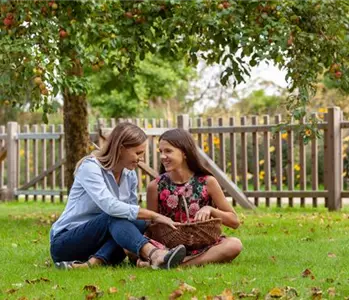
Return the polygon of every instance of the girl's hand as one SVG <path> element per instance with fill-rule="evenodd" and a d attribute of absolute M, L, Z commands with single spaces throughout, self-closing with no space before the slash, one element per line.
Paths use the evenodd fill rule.
<path fill-rule="evenodd" d="M 203 206 L 195 215 L 194 221 L 203 221 L 207 220 L 211 218 L 212 207 L 210 206 Z"/>
<path fill-rule="evenodd" d="M 155 214 L 157 215 L 153 217 L 152 220 L 153 223 L 158 223 L 165 224 L 173 228 L 174 229 L 178 229 L 174 226 L 181 224 L 179 222 L 175 222 L 170 218 L 167 217 L 160 214 Z"/>

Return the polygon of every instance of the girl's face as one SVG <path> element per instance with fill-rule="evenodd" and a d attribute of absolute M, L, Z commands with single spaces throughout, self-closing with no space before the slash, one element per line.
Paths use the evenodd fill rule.
<path fill-rule="evenodd" d="M 170 172 L 177 169 L 181 167 L 185 164 L 186 166 L 185 154 L 180 149 L 173 146 L 168 142 L 165 140 L 161 140 L 159 144 L 159 149 L 161 162 L 165 168 L 166 172 Z"/>
<path fill-rule="evenodd" d="M 140 145 L 139 146 L 126 148 L 124 147 L 121 148 L 120 161 L 119 161 L 122 166 L 130 170 L 134 170 L 138 165 L 138 162 L 143 160 L 146 148 L 147 142 L 146 140 L 145 142 Z"/>

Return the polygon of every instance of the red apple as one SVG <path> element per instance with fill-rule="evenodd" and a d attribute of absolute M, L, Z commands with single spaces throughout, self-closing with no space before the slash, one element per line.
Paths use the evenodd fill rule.
<path fill-rule="evenodd" d="M 340 71 L 336 71 L 335 74 L 335 76 L 337 79 L 342 77 L 342 72 Z"/>
<path fill-rule="evenodd" d="M 13 23 L 13 19 L 6 18 L 3 20 L 3 24 L 7 27 L 10 27 Z"/>
<path fill-rule="evenodd" d="M 61 29 L 59 32 L 59 34 L 60 38 L 64 39 L 65 38 L 69 35 L 68 34 L 64 29 Z"/>
<path fill-rule="evenodd" d="M 224 3 L 223 1 L 223 7 L 226 9 L 230 7 L 231 6 L 229 2 L 225 1 Z"/>

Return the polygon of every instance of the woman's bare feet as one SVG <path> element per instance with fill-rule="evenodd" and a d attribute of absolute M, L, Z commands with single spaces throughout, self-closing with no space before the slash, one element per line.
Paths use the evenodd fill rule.
<path fill-rule="evenodd" d="M 89 268 L 104 264 L 102 263 L 104 262 L 100 259 L 93 257 L 91 257 L 87 262 L 83 263 L 76 263 L 72 264 L 72 268 Z"/>
<path fill-rule="evenodd" d="M 150 268 L 151 266 L 149 261 L 144 261 L 140 259 L 138 259 L 136 263 L 136 266 L 139 268 Z"/>

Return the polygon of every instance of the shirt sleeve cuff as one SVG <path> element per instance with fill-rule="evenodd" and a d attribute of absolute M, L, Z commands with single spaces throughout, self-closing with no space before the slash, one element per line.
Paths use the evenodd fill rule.
<path fill-rule="evenodd" d="M 137 205 L 130 205 L 130 209 L 129 213 L 128 220 L 136 220 L 139 212 L 140 207 Z"/>

